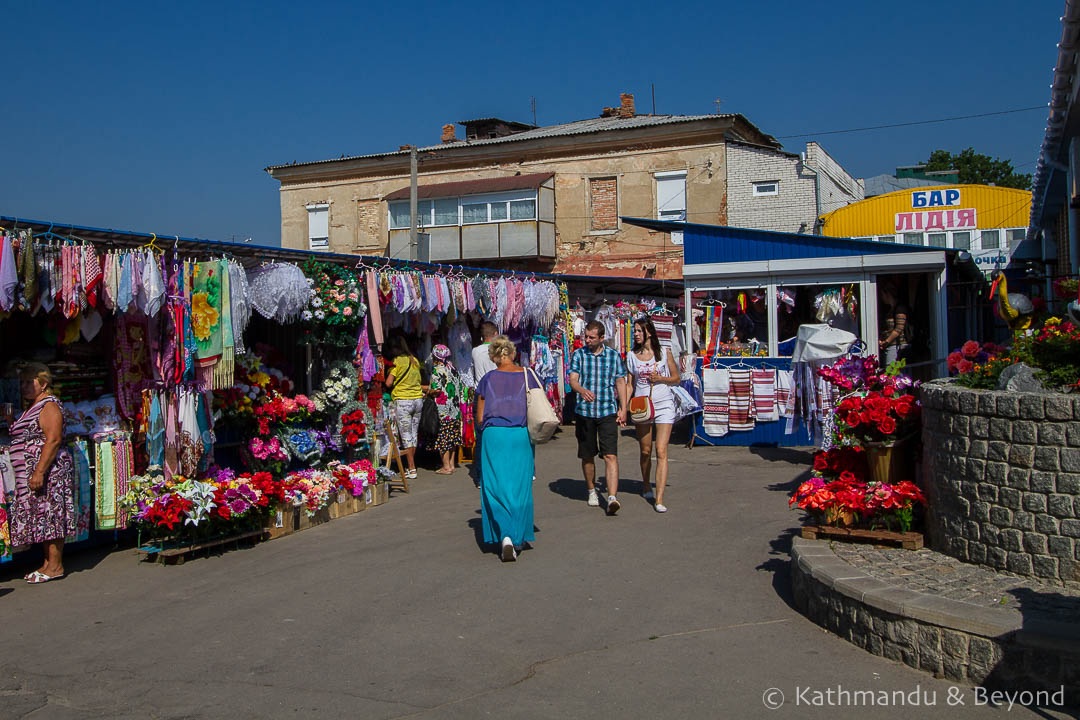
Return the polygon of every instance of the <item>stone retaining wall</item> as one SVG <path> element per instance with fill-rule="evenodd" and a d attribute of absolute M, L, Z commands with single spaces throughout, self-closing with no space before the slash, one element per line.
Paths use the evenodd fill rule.
<path fill-rule="evenodd" d="M 922 385 L 924 464 L 924 487 L 928 496 L 927 531 L 930 547 L 961 560 L 1021 575 L 1072 582 L 1080 581 L 1080 397 L 1058 394 L 1041 394 L 970 390 L 945 380 Z"/>
<path fill-rule="evenodd" d="M 1020 612 L 985 608 L 892 586 L 864 574 L 837 557 L 825 541 L 811 541 L 796 537 L 793 541 L 791 571 L 795 606 L 813 622 L 867 651 L 950 680 L 993 688 L 1055 691 L 1064 686 L 1067 706 L 1076 706 L 1080 699 L 1080 649 L 1077 626 L 1024 619 Z"/>

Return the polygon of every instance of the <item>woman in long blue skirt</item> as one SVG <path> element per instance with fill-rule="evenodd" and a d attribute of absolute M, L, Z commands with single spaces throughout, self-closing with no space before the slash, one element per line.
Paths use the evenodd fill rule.
<path fill-rule="evenodd" d="M 521 544 L 534 541 L 532 480 L 534 476 L 534 449 L 527 430 L 527 408 L 525 374 L 533 372 L 515 364 L 516 349 L 508 338 L 501 335 L 491 340 L 489 354 L 497 369 L 484 375 L 477 388 L 478 399 L 476 421 L 481 428 L 482 528 L 485 542 L 499 544 L 503 562 L 515 561 Z M 534 373 L 529 381 L 532 386 L 541 386 Z"/>

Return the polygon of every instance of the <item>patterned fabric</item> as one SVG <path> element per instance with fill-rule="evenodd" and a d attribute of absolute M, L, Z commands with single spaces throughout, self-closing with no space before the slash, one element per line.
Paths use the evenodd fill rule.
<path fill-rule="evenodd" d="M 29 481 L 36 468 L 47 439 L 38 419 L 44 406 L 52 401 L 62 413 L 62 404 L 54 397 L 48 396 L 27 410 L 10 428 L 11 446 L 10 455 L 16 478 L 15 498 L 11 505 L 10 532 L 11 542 L 15 547 L 64 538 L 75 531 L 76 519 L 73 492 L 74 465 L 71 455 L 66 449 L 59 450 L 47 474 L 42 489 L 36 492 L 30 489 Z"/>
<path fill-rule="evenodd" d="M 67 537 L 68 542 L 77 542 L 87 540 L 89 536 L 90 521 L 93 504 L 93 496 L 87 444 L 85 440 L 78 440 L 71 443 L 69 447 L 75 464 L 76 478 L 74 483 L 75 497 L 74 505 L 77 510 L 77 515 L 74 533 Z"/>
<path fill-rule="evenodd" d="M 132 447 L 130 437 L 125 433 L 117 433 L 98 441 L 95 452 L 96 472 L 95 512 L 97 530 L 125 529 L 128 523 L 128 513 L 118 507 L 117 500 L 125 495 L 129 488 L 129 480 L 134 471 Z"/>
<path fill-rule="evenodd" d="M 579 384 L 596 395 L 593 402 L 584 401 L 579 395 L 575 412 L 585 417 L 598 418 L 616 414 L 618 410 L 618 400 L 616 396 L 615 382 L 616 378 L 625 377 L 627 373 L 626 365 L 621 356 L 610 347 L 602 346 L 600 354 L 595 354 L 586 347 L 580 348 L 572 355 L 570 372 L 579 374 Z"/>
<path fill-rule="evenodd" d="M 729 401 L 729 427 L 731 431 L 751 431 L 754 427 L 754 418 L 751 410 L 752 396 L 752 371 L 748 369 L 731 369 L 730 374 L 731 391 Z"/>
<path fill-rule="evenodd" d="M 727 434 L 729 427 L 729 410 L 730 372 L 727 368 L 715 369 L 706 367 L 703 371 L 703 428 L 706 434 L 715 437 L 720 437 Z"/>
<path fill-rule="evenodd" d="M 441 363 L 435 363 L 430 380 L 431 389 L 446 394 L 445 401 L 440 403 L 441 396 L 436 397 L 440 420 L 461 420 L 461 403 L 465 401 L 466 391 L 457 373 L 445 364 Z"/>
<path fill-rule="evenodd" d="M 777 410 L 781 418 L 788 418 L 792 417 L 794 412 L 795 398 L 793 387 L 793 375 L 791 371 L 787 370 L 781 370 L 777 372 L 776 401 Z"/>
<path fill-rule="evenodd" d="M 772 369 L 755 369 L 753 373 L 753 399 L 754 417 L 759 422 L 770 422 L 778 420 L 779 416 L 776 407 L 776 372 Z"/>
<path fill-rule="evenodd" d="M 440 424 L 438 436 L 433 446 L 434 450 L 441 453 L 455 450 L 461 443 L 461 419 L 443 419 Z"/>

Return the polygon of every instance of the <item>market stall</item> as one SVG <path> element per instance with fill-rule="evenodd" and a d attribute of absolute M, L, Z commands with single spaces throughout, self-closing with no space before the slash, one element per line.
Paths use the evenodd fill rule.
<path fill-rule="evenodd" d="M 624 217 L 625 222 L 665 232 L 677 229 L 684 233 L 684 313 L 686 346 L 697 350 L 697 371 L 705 391 L 705 410 L 696 425 L 696 440 L 711 445 L 777 444 L 787 446 L 812 445 L 821 434 L 820 418 L 827 416 L 833 402 L 831 386 L 814 373 L 829 357 L 819 355 L 804 363 L 795 358 L 801 328 L 813 326 L 849 334 L 848 352 L 877 357 L 887 311 L 881 299 L 886 288 L 910 308 L 905 353 L 908 364 L 929 373 L 944 374 L 948 350 L 947 271 L 956 252 L 942 249 Z"/>
<path fill-rule="evenodd" d="M 580 307 L 611 315 L 613 343 L 625 342 L 625 316 L 650 309 L 675 337 L 674 313 L 665 307 L 682 292 L 679 283 L 619 278 L 582 278 L 482 270 L 377 258 L 314 253 L 49 223 L 0 217 L 0 279 L 0 317 L 0 400 L 19 408 L 17 369 L 29 360 L 47 363 L 65 407 L 68 449 L 76 456 L 80 532 L 69 535 L 69 542 L 116 540 L 116 533 L 134 527 L 157 548 L 269 528 L 271 533 L 325 514 L 351 497 L 369 497 L 393 472 L 384 466 L 394 440 L 379 348 L 392 333 L 403 336 L 416 356 L 428 360 L 435 343 L 449 346 L 463 390 L 439 401 L 457 403 L 461 411 L 460 445 L 472 445 L 471 353 L 481 321 L 490 320 L 517 344 L 522 362 L 538 372 L 556 409 L 567 399 L 567 357 L 581 338 L 575 331 Z"/>

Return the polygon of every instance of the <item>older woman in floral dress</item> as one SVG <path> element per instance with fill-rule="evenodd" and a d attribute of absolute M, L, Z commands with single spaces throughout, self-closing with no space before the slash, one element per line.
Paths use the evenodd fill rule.
<path fill-rule="evenodd" d="M 31 405 L 10 428 L 11 446 L 10 455 L 16 478 L 15 498 L 10 508 L 10 533 L 12 545 L 16 547 L 41 542 L 44 547 L 45 561 L 41 568 L 24 576 L 28 583 L 37 584 L 60 578 L 64 575 L 62 556 L 65 537 L 75 533 L 77 517 L 74 502 L 74 464 L 70 453 L 61 447 L 64 435 L 61 403 L 52 393 L 53 379 L 47 367 L 39 363 L 32 363 L 24 367 L 20 373 L 22 397 Z"/>
<path fill-rule="evenodd" d="M 434 398 L 438 408 L 440 424 L 439 432 L 432 448 L 439 453 L 442 465 L 435 473 L 442 474 L 452 474 L 456 469 L 456 452 L 461 443 L 461 402 L 463 401 L 464 387 L 460 377 L 450 360 L 451 352 L 447 345 L 439 344 L 432 349 L 432 361 L 433 365 L 428 394 Z"/>

